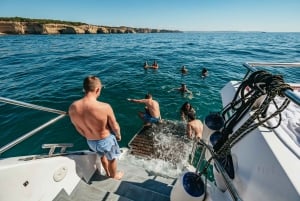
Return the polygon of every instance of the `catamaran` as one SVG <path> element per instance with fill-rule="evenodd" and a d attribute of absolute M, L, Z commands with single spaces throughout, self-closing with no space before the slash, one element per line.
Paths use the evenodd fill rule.
<path fill-rule="evenodd" d="M 98 154 L 89 150 L 67 151 L 74 145 L 70 143 L 60 144 L 41 144 L 42 148 L 49 149 L 49 154 L 27 155 L 3 158 L 0 156 L 0 200 L 7 201 L 23 200 L 38 201 L 64 201 L 97 201 L 115 200 L 124 201 L 225 201 L 229 200 L 300 201 L 300 83 L 285 83 L 281 75 L 276 75 L 264 70 L 267 66 L 294 67 L 299 67 L 300 63 L 267 63 L 257 62 L 242 64 L 247 69 L 243 81 L 231 81 L 222 88 L 221 93 L 223 109 L 216 113 L 211 113 L 205 118 L 203 136 L 201 140 L 190 140 L 185 137 L 185 127 L 183 123 L 169 120 L 165 120 L 158 124 L 143 128 L 132 138 L 127 147 L 121 148 L 122 152 L 117 165 L 126 173 L 120 181 L 105 176 Z M 6 98 L 0 97 L 1 102 L 44 111 L 57 114 L 58 116 L 0 148 L 0 155 L 36 134 L 48 126 L 67 116 L 66 112 Z"/>

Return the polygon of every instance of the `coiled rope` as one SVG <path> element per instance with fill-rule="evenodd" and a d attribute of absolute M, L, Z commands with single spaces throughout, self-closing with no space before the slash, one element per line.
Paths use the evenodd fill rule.
<path fill-rule="evenodd" d="M 223 137 L 212 147 L 214 151 L 206 166 L 201 171 L 200 175 L 205 172 L 213 158 L 219 160 L 225 167 L 228 162 L 228 156 L 230 155 L 231 149 L 236 143 L 249 133 L 259 126 L 262 126 L 271 129 L 273 129 L 279 126 L 281 122 L 281 112 L 287 107 L 290 102 L 287 97 L 279 107 L 275 101 L 275 96 L 285 97 L 283 91 L 287 89 L 293 90 L 289 85 L 285 83 L 281 75 L 273 75 L 265 71 L 257 71 L 253 73 L 241 83 L 231 103 L 230 103 L 221 111 L 223 118 L 228 111 L 234 111 L 234 113 L 227 119 L 221 132 Z M 250 114 L 248 110 L 253 109 L 254 113 L 233 133 L 233 129 L 246 114 Z M 279 120 L 276 126 L 271 127 L 265 124 L 265 122 L 279 114 Z M 266 116 L 269 106 L 272 101 L 276 109 L 273 113 L 268 116 Z M 254 107 L 259 99 L 263 99 L 263 101 L 256 109 Z"/>
<path fill-rule="evenodd" d="M 282 91 L 289 89 L 293 90 L 289 85 L 284 82 L 282 76 L 278 75 L 273 75 L 265 71 L 258 71 L 251 74 L 248 79 L 244 80 L 238 89 L 233 100 L 231 104 L 231 108 L 236 111 L 234 115 L 226 122 L 224 128 L 222 132 L 222 140 L 218 142 L 214 148 L 218 157 L 223 157 L 230 153 L 230 149 L 235 144 L 247 134 L 259 126 L 262 126 L 273 129 L 279 126 L 281 121 L 281 113 L 288 105 L 290 101 L 286 97 L 283 102 L 279 108 L 275 101 L 276 96 L 284 97 Z M 263 102 L 249 118 L 243 123 L 244 124 L 231 135 L 234 127 L 254 105 L 256 101 L 260 97 L 264 98 Z M 278 115 L 279 115 L 279 121 L 276 126 L 270 127 L 264 124 L 266 121 Z M 267 117 L 266 114 L 267 111 L 271 102 L 273 102 L 276 108 L 276 111 Z M 249 92 L 246 95 L 245 92 L 250 88 Z M 239 99 L 239 93 L 242 96 Z M 257 120 L 257 123 L 254 121 Z"/>

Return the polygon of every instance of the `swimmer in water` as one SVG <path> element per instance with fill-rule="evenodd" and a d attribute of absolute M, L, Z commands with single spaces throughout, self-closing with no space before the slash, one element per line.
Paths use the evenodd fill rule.
<path fill-rule="evenodd" d="M 205 68 L 203 68 L 201 74 L 202 79 L 205 79 L 208 75 L 208 70 Z"/>
<path fill-rule="evenodd" d="M 181 69 L 181 73 L 184 74 L 186 74 L 188 72 L 187 68 L 183 65 Z"/>

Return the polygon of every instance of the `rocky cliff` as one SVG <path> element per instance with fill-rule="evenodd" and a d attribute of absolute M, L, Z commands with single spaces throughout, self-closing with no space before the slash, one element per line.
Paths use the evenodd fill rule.
<path fill-rule="evenodd" d="M 49 23 L 43 24 L 45 23 L 33 22 L 26 22 L 4 21 L 0 21 L 0 34 L 98 34 L 121 33 L 159 33 L 176 32 L 180 31 L 164 30 L 144 28 L 134 28 L 122 26 L 123 27 L 111 27 L 105 26 L 89 25 L 83 24 L 85 25 L 71 25 L 67 24 Z"/>

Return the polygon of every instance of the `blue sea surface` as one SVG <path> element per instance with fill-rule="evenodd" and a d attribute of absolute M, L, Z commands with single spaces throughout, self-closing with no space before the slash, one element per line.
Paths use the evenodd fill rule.
<path fill-rule="evenodd" d="M 245 62 L 255 61 L 272 62 L 300 62 L 300 33 L 271 33 L 249 32 L 198 32 L 194 33 L 127 34 L 87 35 L 0 35 L 0 96 L 60 110 L 67 111 L 70 104 L 83 96 L 82 83 L 85 76 L 92 75 L 99 76 L 104 86 L 99 100 L 110 103 L 120 124 L 122 136 L 121 147 L 126 147 L 129 141 L 142 126 L 142 122 L 137 115 L 137 111 L 144 111 L 144 105 L 128 102 L 126 98 L 143 98 L 147 92 L 153 93 L 153 98 L 160 103 L 162 118 L 180 122 L 179 109 L 184 102 L 189 101 L 195 108 L 199 119 L 203 120 L 207 114 L 221 110 L 220 90 L 229 80 L 241 80 L 246 70 L 241 66 Z M 67 115 L 65 118 L 50 126 L 1 155 L 1 157 L 35 154 L 42 151 L 41 144 L 46 143 L 74 143 L 73 150 L 88 149 L 85 139 L 76 132 Z M 0 102 L 0 147 L 1 147 L 55 117 L 56 115 L 10 105 Z M 286 68 L 280 67 L 268 69 L 275 74 L 282 74 L 286 82 L 300 82 L 300 68 Z M 183 95 L 174 89 L 179 87 L 183 82 L 193 92 L 193 96 Z M 146 60 L 150 65 L 155 59 L 159 65 L 159 70 L 148 69 L 144 71 L 143 64 Z M 209 75 L 206 79 L 202 79 L 200 74 L 203 67 L 208 69 Z M 179 71 L 184 64 L 189 72 L 184 76 Z"/>

